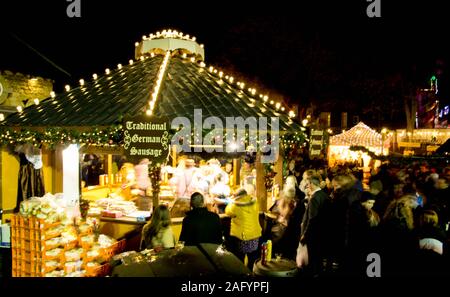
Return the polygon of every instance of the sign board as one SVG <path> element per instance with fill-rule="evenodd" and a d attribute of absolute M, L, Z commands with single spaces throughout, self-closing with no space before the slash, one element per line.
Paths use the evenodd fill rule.
<path fill-rule="evenodd" d="M 419 148 L 421 147 L 421 143 L 411 142 L 399 142 L 398 145 L 400 147 L 408 147 Z"/>
<path fill-rule="evenodd" d="M 316 150 L 312 149 L 310 154 L 313 156 L 316 155 L 320 155 L 321 151 L 322 150 Z"/>
<path fill-rule="evenodd" d="M 323 134 L 323 130 L 311 130 L 311 135 L 314 136 L 322 136 Z"/>
<path fill-rule="evenodd" d="M 128 160 L 137 164 L 142 159 L 148 158 L 151 164 L 161 164 L 165 162 L 170 151 L 169 147 L 170 143 L 169 135 L 170 123 L 168 119 L 152 117 L 143 115 L 124 119 L 124 150 Z"/>

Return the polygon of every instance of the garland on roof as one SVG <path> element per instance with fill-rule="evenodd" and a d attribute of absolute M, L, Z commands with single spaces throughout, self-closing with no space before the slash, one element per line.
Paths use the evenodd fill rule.
<path fill-rule="evenodd" d="M 71 144 L 75 143 L 88 145 L 107 146 L 120 146 L 123 142 L 123 135 L 124 131 L 122 125 L 120 124 L 101 129 L 95 126 L 91 130 L 82 131 L 61 127 L 51 127 L 40 130 L 25 128 L 0 127 L 0 146 L 14 146 L 18 144 L 30 143 L 37 147 L 39 147 L 43 145 L 51 149 L 60 144 Z M 304 132 L 295 132 L 280 136 L 280 145 L 287 154 L 303 146 L 306 139 Z M 245 139 L 239 141 L 247 146 L 250 144 L 249 138 L 249 134 L 245 132 Z M 226 132 L 223 136 L 223 140 L 224 145 L 231 143 L 226 138 Z M 209 130 L 203 130 L 203 136 L 210 132 Z M 171 131 L 169 137 L 173 136 L 176 131 Z M 195 135 L 192 132 L 191 137 Z M 259 144 L 259 140 L 256 142 Z"/>
<path fill-rule="evenodd" d="M 41 131 L 23 128 L 15 129 L 8 127 L 0 127 L 0 146 L 14 145 L 26 143 L 30 143 L 36 146 L 40 146 L 44 145 L 53 148 L 59 144 L 70 144 L 74 143 L 91 145 L 108 146 L 120 145 L 123 138 L 123 134 L 122 125 L 115 125 L 102 129 L 95 127 L 87 131 L 80 131 L 71 129 L 56 127 L 58 128 L 51 127 Z"/>

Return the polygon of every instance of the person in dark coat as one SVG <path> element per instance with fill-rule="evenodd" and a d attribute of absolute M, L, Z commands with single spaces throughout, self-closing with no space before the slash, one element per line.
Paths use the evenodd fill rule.
<path fill-rule="evenodd" d="M 348 255 L 349 231 L 349 225 L 350 213 L 356 210 L 361 194 L 359 190 L 354 187 L 354 179 L 349 175 L 343 174 L 345 175 L 337 175 L 332 181 L 334 190 L 331 196 L 331 203 L 328 210 L 329 214 L 327 215 L 328 223 L 331 229 L 328 240 L 328 250 L 330 261 L 337 264 L 340 270 L 344 272 L 346 263 L 345 262 Z"/>
<path fill-rule="evenodd" d="M 323 211 L 326 207 L 329 201 L 328 195 L 320 188 L 321 178 L 316 173 L 307 179 L 305 187 L 307 193 L 308 201 L 303 217 L 301 226 L 300 243 L 302 246 L 306 245 L 308 252 L 308 264 L 305 271 L 313 276 L 318 276 L 322 271 L 322 263 L 324 256 L 324 249 L 325 237 L 327 233 L 325 229 L 325 212 Z"/>
<path fill-rule="evenodd" d="M 366 259 L 368 255 L 376 250 L 376 228 L 380 221 L 379 215 L 374 211 L 372 209 L 376 199 L 374 195 L 367 191 L 361 193 L 361 199 L 352 207 L 349 213 L 349 237 L 348 246 L 349 250 L 347 259 L 348 263 L 346 273 L 353 276 L 365 276 L 367 263 Z"/>
<path fill-rule="evenodd" d="M 191 202 L 190 202 L 192 210 L 187 213 L 182 223 L 182 228 L 179 240 L 185 242 L 185 245 L 196 245 L 202 243 L 209 243 L 222 244 L 222 228 L 219 215 L 215 213 L 208 211 L 204 204 L 204 196 L 200 193 L 196 192 L 191 195 Z"/>

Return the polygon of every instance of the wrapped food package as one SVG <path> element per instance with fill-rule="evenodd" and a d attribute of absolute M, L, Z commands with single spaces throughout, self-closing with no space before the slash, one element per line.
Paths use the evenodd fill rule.
<path fill-rule="evenodd" d="M 80 244 L 83 248 L 87 248 L 92 246 L 95 242 L 95 235 L 93 234 L 89 234 L 91 235 L 87 235 L 80 237 Z"/>
<path fill-rule="evenodd" d="M 50 239 L 55 237 L 59 237 L 65 229 L 64 226 L 60 225 L 53 227 L 45 231 L 45 232 L 42 239 Z"/>
<path fill-rule="evenodd" d="M 83 262 L 81 261 L 69 261 L 64 264 L 64 270 L 66 273 L 67 274 L 72 273 L 77 271 L 81 271 L 82 266 Z"/>
<path fill-rule="evenodd" d="M 56 248 L 60 246 L 62 238 L 60 237 L 56 237 L 45 241 L 45 249 L 47 250 L 51 250 Z"/>
<path fill-rule="evenodd" d="M 112 245 L 117 242 L 117 240 L 113 238 L 103 234 L 100 234 L 98 238 L 98 244 L 99 244 L 101 248 L 107 248 L 111 246 Z"/>
<path fill-rule="evenodd" d="M 81 271 L 76 271 L 69 273 L 64 276 L 68 277 L 84 277 L 86 275 L 86 271 L 84 270 L 79 270 Z"/>
<path fill-rule="evenodd" d="M 44 254 L 47 260 L 59 260 L 60 256 L 61 257 L 63 250 L 64 249 L 58 248 L 54 248 L 56 249 L 49 250 L 44 253 L 46 254 Z"/>
<path fill-rule="evenodd" d="M 77 261 L 81 260 L 84 252 L 85 251 L 81 248 L 77 248 L 75 249 L 74 249 L 64 252 L 64 255 L 66 262 L 70 262 Z"/>
<path fill-rule="evenodd" d="M 63 277 L 65 274 L 64 270 L 54 270 L 54 271 L 44 274 L 45 277 Z"/>
<path fill-rule="evenodd" d="M 60 263 L 59 261 L 51 260 L 49 261 L 47 261 L 43 262 L 42 272 L 44 273 L 48 273 L 53 271 L 59 268 L 60 267 Z"/>

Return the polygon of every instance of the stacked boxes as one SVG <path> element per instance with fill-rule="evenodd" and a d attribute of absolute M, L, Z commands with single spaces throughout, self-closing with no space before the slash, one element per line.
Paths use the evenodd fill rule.
<path fill-rule="evenodd" d="M 11 221 L 11 237 L 12 259 L 12 273 L 13 277 L 25 277 L 42 276 L 42 262 L 45 245 L 45 240 L 49 239 L 52 235 L 52 231 L 61 226 L 59 222 L 51 224 L 46 223 L 42 220 L 35 218 L 26 218 L 19 215 L 13 215 Z"/>
<path fill-rule="evenodd" d="M 110 267 L 108 262 L 114 254 L 122 252 L 125 247 L 125 240 L 120 241 L 115 243 L 109 247 L 98 249 L 98 253 L 94 256 L 90 252 L 91 245 L 85 243 L 82 239 L 88 236 L 93 236 L 91 227 L 82 231 L 77 227 L 77 238 L 67 241 L 61 241 L 61 235 L 64 231 L 66 227 L 59 222 L 49 224 L 43 220 L 32 217 L 28 218 L 16 214 L 12 216 L 11 225 L 12 269 L 12 277 L 33 277 L 56 276 L 105 276 L 109 271 Z"/>

